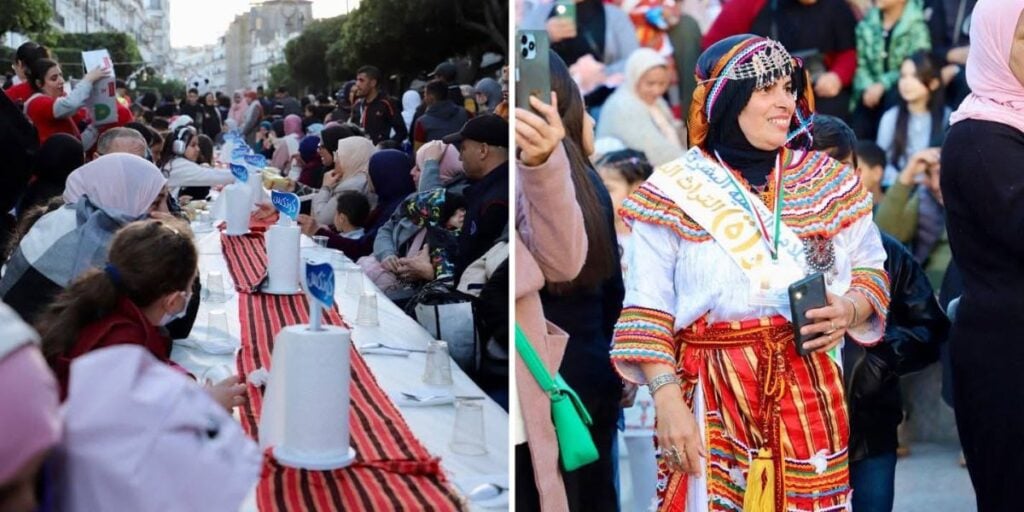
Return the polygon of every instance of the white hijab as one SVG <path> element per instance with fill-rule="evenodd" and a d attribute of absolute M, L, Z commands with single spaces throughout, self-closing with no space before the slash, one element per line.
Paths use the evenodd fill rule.
<path fill-rule="evenodd" d="M 124 153 L 112 153 L 87 163 L 70 174 L 67 179 L 63 199 L 66 204 L 74 204 L 83 196 L 87 196 L 97 207 L 115 210 L 133 217 L 137 217 L 147 213 L 151 205 L 167 182 L 161 171 L 152 163 L 140 157 Z"/>
<path fill-rule="evenodd" d="M 678 134 L 673 126 L 670 108 L 663 98 L 658 98 L 653 105 L 649 105 L 639 97 L 636 88 L 642 76 L 648 71 L 656 67 L 667 67 L 668 63 L 664 57 L 654 50 L 649 48 L 639 48 L 632 53 L 626 62 L 625 79 L 619 90 L 623 91 L 631 96 L 648 110 L 654 123 L 667 139 L 674 142 L 681 147 Z"/>

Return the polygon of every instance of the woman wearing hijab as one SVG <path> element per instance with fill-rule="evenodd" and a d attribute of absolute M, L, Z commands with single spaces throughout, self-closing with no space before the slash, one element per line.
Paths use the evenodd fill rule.
<path fill-rule="evenodd" d="M 942 149 L 941 189 L 946 208 L 950 244 L 963 280 L 963 290 L 950 335 L 954 398 L 957 425 L 980 512 L 1016 509 L 1020 501 L 1020 482 L 1024 475 L 1024 461 L 1015 455 L 1024 451 L 1020 432 L 1024 430 L 1024 411 L 1012 404 L 1024 403 L 1024 390 L 1017 382 L 1024 356 L 1015 320 L 1024 317 L 1020 291 L 1024 286 L 1024 240 L 1020 236 L 1024 229 L 1024 176 L 1019 165 L 1024 159 L 1024 0 L 982 1 L 975 7 L 970 29 L 971 47 L 965 76 L 972 92 L 951 117 L 951 126 Z"/>
<path fill-rule="evenodd" d="M 402 116 L 409 132 L 412 133 L 412 122 L 418 107 L 422 104 L 422 99 L 419 92 L 411 89 L 403 93 L 402 100 Z"/>
<path fill-rule="evenodd" d="M 475 98 L 478 110 L 477 115 L 490 113 L 494 113 L 495 108 L 503 101 L 502 89 L 500 84 L 495 80 L 491 78 L 482 78 L 474 87 Z"/>
<path fill-rule="evenodd" d="M 355 190 L 368 195 L 372 206 L 376 203 L 369 184 L 368 165 L 375 148 L 370 140 L 364 137 L 355 136 L 338 140 L 333 159 L 333 169 L 324 175 L 321 189 L 317 192 L 312 201 L 312 214 L 318 223 L 325 225 L 331 225 L 336 211 L 336 196 L 346 190 Z"/>
<path fill-rule="evenodd" d="M 680 138 L 681 126 L 674 118 L 671 109 L 663 97 L 670 84 L 670 74 L 667 61 L 653 49 L 641 48 L 633 53 L 627 61 L 625 81 L 603 106 L 597 128 L 597 138 L 611 137 L 619 140 L 628 148 L 643 152 L 654 167 L 678 158 L 684 154 L 685 148 Z"/>
<path fill-rule="evenodd" d="M 234 92 L 231 101 L 231 106 L 229 110 L 227 119 L 233 120 L 238 127 L 242 126 L 245 120 L 245 114 L 247 110 L 249 101 L 247 99 L 244 94 L 244 90 L 239 89 Z"/>
<path fill-rule="evenodd" d="M 662 167 L 623 204 L 623 217 L 633 225 L 624 306 L 616 330 L 612 360 L 625 379 L 648 386 L 655 403 L 659 457 L 659 501 L 661 510 L 702 511 L 726 502 L 747 511 L 822 510 L 846 508 L 850 500 L 848 465 L 848 425 L 840 363 L 832 354 L 845 337 L 867 346 L 882 339 L 889 300 L 884 248 L 871 217 L 871 200 L 852 169 L 820 152 L 807 151 L 814 102 L 807 74 L 780 43 L 749 34 L 729 37 L 709 47 L 699 58 L 688 136 L 692 147 L 678 164 Z M 807 356 L 797 355 L 787 287 L 815 272 L 824 275 L 828 305 L 806 312 L 811 323 L 801 329 Z"/>
<path fill-rule="evenodd" d="M 245 93 L 247 104 L 242 120 L 239 124 L 241 132 L 245 137 L 247 143 L 251 146 L 256 146 L 257 141 L 256 136 L 261 121 L 265 114 L 261 103 L 256 92 L 248 89 Z"/>
<path fill-rule="evenodd" d="M 298 154 L 300 141 L 303 136 L 302 119 L 298 116 L 293 114 L 285 117 L 283 121 L 283 136 L 278 141 L 271 159 L 271 165 L 281 171 L 282 175 L 286 176 L 292 179 L 297 179 L 301 168 L 292 158 Z"/>
<path fill-rule="evenodd" d="M 46 204 L 51 198 L 63 195 L 67 176 L 85 163 L 84 152 L 81 142 L 73 136 L 66 134 L 56 134 L 45 141 L 37 153 L 33 165 L 33 175 L 35 179 L 28 187 L 18 208 L 19 217 L 23 216 L 25 212 L 35 206 Z"/>
<path fill-rule="evenodd" d="M 51 496 L 53 490 L 46 477 L 41 477 L 44 462 L 50 452 L 61 441 L 62 431 L 57 384 L 38 347 L 39 336 L 11 309 L 0 302 L 0 412 L 0 432 L 4 432 L 0 439 L 0 510 L 12 512 L 55 511 Z"/>
<path fill-rule="evenodd" d="M 318 149 L 321 142 L 320 136 L 310 135 L 302 139 L 299 145 L 299 158 L 296 163 L 300 165 L 300 172 L 297 178 L 298 183 L 318 190 L 322 185 L 323 175 L 323 164 L 320 157 Z"/>
<path fill-rule="evenodd" d="M 34 322 L 38 314 L 51 303 L 54 297 L 84 271 L 106 262 L 108 244 L 117 229 L 154 211 L 166 211 L 166 178 L 153 164 L 137 156 L 123 153 L 103 155 L 69 174 L 63 196 L 65 206 L 46 214 L 38 220 L 20 241 L 6 264 L 6 271 L 0 280 L 0 297 L 29 323 Z"/>
<path fill-rule="evenodd" d="M 303 215 L 298 219 L 304 233 L 310 236 L 317 235 L 328 236 L 328 247 L 341 250 L 352 260 L 356 260 L 371 253 L 379 230 L 385 224 L 405 198 L 416 190 L 409 172 L 414 164 L 404 152 L 397 150 L 381 150 L 369 157 L 368 171 L 370 190 L 377 198 L 376 207 L 371 211 L 366 223 L 363 236 L 357 239 L 347 238 L 324 226 L 331 222 L 321 222 L 316 218 Z M 342 143 L 356 138 L 350 138 L 341 140 Z"/>

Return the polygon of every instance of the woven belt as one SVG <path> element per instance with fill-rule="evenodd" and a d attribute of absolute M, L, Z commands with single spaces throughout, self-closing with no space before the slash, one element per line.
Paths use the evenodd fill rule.
<path fill-rule="evenodd" d="M 761 406 L 756 419 L 765 441 L 762 450 L 767 449 L 770 453 L 764 452 L 757 458 L 770 458 L 774 476 L 774 499 L 776 511 L 786 511 L 784 459 L 780 434 L 781 410 L 780 403 L 788 388 L 790 370 L 787 351 L 795 353 L 792 327 L 788 320 L 780 316 L 710 324 L 703 318 L 676 334 L 685 345 L 685 349 L 709 350 L 748 347 L 754 347 L 758 362 L 757 373 L 760 394 L 758 402 Z"/>

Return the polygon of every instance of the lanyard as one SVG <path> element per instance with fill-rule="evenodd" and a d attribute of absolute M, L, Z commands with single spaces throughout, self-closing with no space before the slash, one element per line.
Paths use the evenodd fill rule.
<path fill-rule="evenodd" d="M 774 229 L 774 236 L 770 236 L 764 220 L 757 209 L 750 200 L 749 193 L 736 179 L 728 166 L 716 151 L 715 155 L 719 163 L 727 170 L 726 174 L 733 186 L 743 198 L 741 204 L 757 221 L 757 226 L 774 263 L 778 260 L 778 252 L 781 224 L 781 216 L 784 192 L 782 184 L 782 173 L 780 163 L 780 158 L 777 154 L 775 168 L 775 188 Z"/>

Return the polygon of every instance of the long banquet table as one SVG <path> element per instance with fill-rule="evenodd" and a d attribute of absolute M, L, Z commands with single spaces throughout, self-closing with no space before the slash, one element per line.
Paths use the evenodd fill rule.
<path fill-rule="evenodd" d="M 398 410 L 414 436 L 431 455 L 440 458 L 443 485 L 447 486 L 456 503 L 470 510 L 507 510 L 507 492 L 495 499 L 478 502 L 469 501 L 465 496 L 471 488 L 483 483 L 493 483 L 508 488 L 508 414 L 491 399 L 482 398 L 487 454 L 474 456 L 454 453 L 448 446 L 453 434 L 454 408 L 451 404 L 435 406 L 405 406 L 400 400 Z M 203 298 L 190 338 L 175 341 L 172 359 L 199 378 L 204 376 L 219 377 L 227 371 L 234 372 L 242 342 L 239 303 L 240 293 L 236 291 L 222 247 L 220 231 L 214 230 L 196 235 L 199 252 L 200 279 L 205 281 L 210 272 L 219 272 L 223 277 L 227 294 L 225 302 L 212 303 Z M 432 336 L 384 296 L 368 279 L 364 279 L 364 288 L 377 292 L 379 327 L 354 326 L 352 336 L 354 345 L 375 342 L 409 348 L 424 349 Z M 364 354 L 363 359 L 382 390 L 389 396 L 397 396 L 403 391 L 413 391 L 422 387 L 421 377 L 425 366 L 425 354 L 415 352 L 406 357 Z M 267 509 L 308 510 L 355 510 L 361 506 L 342 502 L 325 493 L 324 506 L 313 500 L 291 504 L 283 502 L 275 508 L 258 503 L 255 488 L 241 510 L 263 512 Z M 350 325 L 354 324 L 359 299 L 346 293 L 344 275 L 336 271 L 335 301 L 342 318 Z M 457 396 L 485 397 L 483 393 L 452 360 L 453 385 L 450 391 Z M 212 340 L 209 311 L 225 311 L 229 331 L 228 342 Z M 369 499 L 378 510 L 394 508 L 395 496 L 389 496 L 390 502 L 385 503 L 382 498 Z M 302 256 L 307 257 L 322 249 L 316 248 L 310 239 L 303 237 Z M 316 487 L 318 483 L 310 483 L 305 480 L 307 472 L 303 471 L 303 480 L 294 485 Z M 402 503 L 407 510 L 420 510 L 423 506 Z M 364 495 L 361 507 L 365 507 L 369 500 Z M 331 473 L 323 473 L 322 478 L 331 478 Z"/>

